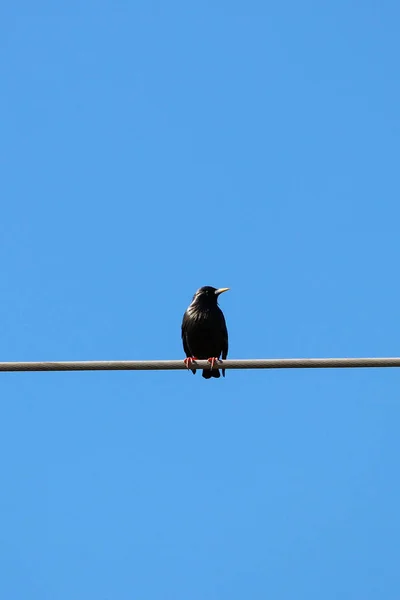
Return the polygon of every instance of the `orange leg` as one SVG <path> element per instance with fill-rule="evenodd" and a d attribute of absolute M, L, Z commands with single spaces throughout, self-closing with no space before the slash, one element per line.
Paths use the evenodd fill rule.
<path fill-rule="evenodd" d="M 184 359 L 184 362 L 187 368 L 190 369 L 192 363 L 196 361 L 196 357 L 186 357 L 188 358 Z"/>
<path fill-rule="evenodd" d="M 210 369 L 212 370 L 215 364 L 219 362 L 219 358 L 217 357 L 212 357 L 207 359 L 210 364 Z"/>

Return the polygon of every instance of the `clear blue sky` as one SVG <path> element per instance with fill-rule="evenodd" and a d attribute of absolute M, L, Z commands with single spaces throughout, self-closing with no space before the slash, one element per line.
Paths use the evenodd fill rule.
<path fill-rule="evenodd" d="M 399 284 L 400 8 L 396 1 L 267 2 L 96 1 L 15 0 L 0 8 L 1 85 L 0 360 L 183 359 L 179 330 L 182 316 L 195 290 L 202 285 L 232 288 L 220 298 L 230 333 L 230 357 L 400 356 Z M 400 595 L 400 492 L 399 473 L 400 371 L 368 368 L 364 370 L 228 371 L 226 379 L 208 381 L 186 372 L 27 373 L 0 375 L 0 597 L 9 600 L 243 600 L 398 599 Z"/>

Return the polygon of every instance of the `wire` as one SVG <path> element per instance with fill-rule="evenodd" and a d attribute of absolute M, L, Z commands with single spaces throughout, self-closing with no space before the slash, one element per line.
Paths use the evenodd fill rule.
<path fill-rule="evenodd" d="M 28 372 L 39 371 L 101 371 L 124 370 L 186 370 L 186 366 L 182 360 L 120 361 L 71 361 L 49 362 L 0 362 L 0 371 L 7 372 L 24 371 Z M 400 367 L 400 357 L 379 357 L 377 358 L 307 358 L 227 360 L 216 363 L 215 368 L 222 367 L 229 369 L 271 369 L 304 368 L 355 368 L 378 367 Z M 210 364 L 205 360 L 199 360 L 191 365 L 191 369 L 205 369 L 210 368 Z"/>

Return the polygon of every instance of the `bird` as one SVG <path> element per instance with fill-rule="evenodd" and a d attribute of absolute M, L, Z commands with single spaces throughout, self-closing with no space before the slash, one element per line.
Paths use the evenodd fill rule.
<path fill-rule="evenodd" d="M 196 359 L 207 359 L 210 363 L 210 369 L 203 369 L 202 376 L 206 379 L 221 377 L 219 370 L 212 367 L 221 359 L 226 359 L 228 352 L 228 333 L 224 316 L 218 305 L 218 299 L 219 295 L 229 290 L 229 288 L 216 288 L 209 286 L 205 286 L 198 289 L 194 295 L 191 303 L 184 314 L 181 328 L 181 332 L 184 351 L 187 357 L 184 362 L 188 369 Z M 222 373 L 225 378 L 225 369 L 222 369 Z M 191 369 L 194 375 L 195 370 Z"/>

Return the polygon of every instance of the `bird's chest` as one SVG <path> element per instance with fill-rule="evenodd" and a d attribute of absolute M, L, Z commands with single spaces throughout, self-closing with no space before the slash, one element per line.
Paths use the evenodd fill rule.
<path fill-rule="evenodd" d="M 187 330 L 187 340 L 193 354 L 199 358 L 207 358 L 210 356 L 219 356 L 221 349 L 222 334 L 218 316 L 211 312 L 205 311 L 203 312 L 190 315 L 190 324 Z"/>

